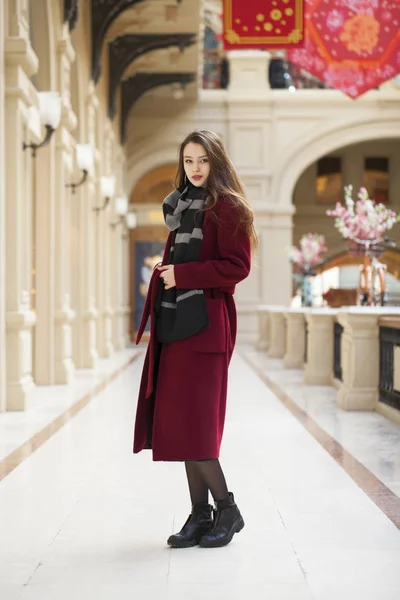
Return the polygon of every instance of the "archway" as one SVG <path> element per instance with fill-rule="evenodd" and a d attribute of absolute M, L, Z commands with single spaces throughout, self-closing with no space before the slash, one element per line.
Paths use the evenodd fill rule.
<path fill-rule="evenodd" d="M 174 189 L 174 182 L 176 171 L 176 164 L 170 163 L 155 168 L 145 174 L 140 178 L 131 192 L 130 203 L 135 204 L 160 204 L 164 197 Z"/>
<path fill-rule="evenodd" d="M 131 232 L 129 251 L 129 268 L 130 278 L 129 282 L 130 298 L 130 304 L 132 311 L 130 332 L 133 337 L 139 326 L 150 277 L 155 264 L 161 260 L 166 242 L 168 231 L 163 222 L 161 204 L 164 197 L 174 189 L 173 183 L 176 171 L 176 164 L 168 163 L 151 169 L 141 177 L 133 188 L 130 197 L 130 202 L 138 213 L 138 220 L 139 226 Z"/>
<path fill-rule="evenodd" d="M 352 287 L 355 294 L 358 280 L 358 259 L 347 254 L 347 244 L 334 226 L 334 219 L 326 214 L 327 210 L 333 208 L 336 202 L 343 202 L 343 186 L 353 184 L 355 199 L 358 189 L 362 186 L 368 187 L 371 196 L 379 202 L 387 202 L 389 207 L 399 213 L 400 209 L 400 199 L 397 191 L 400 185 L 400 148 L 398 142 L 400 131 L 396 137 L 397 127 L 387 136 L 378 135 L 374 130 L 374 137 L 346 145 L 340 144 L 334 148 L 323 141 L 324 147 L 330 147 L 330 153 L 323 155 L 319 154 L 313 162 L 303 161 L 308 163 L 294 184 L 292 200 L 295 210 L 293 218 L 293 243 L 297 245 L 301 237 L 310 232 L 324 235 L 327 243 L 329 255 L 335 258 L 326 262 L 323 271 L 327 274 L 324 278 L 325 283 L 330 282 L 333 288 L 342 288 L 348 290 Z M 395 251 L 384 253 L 382 260 L 388 267 L 389 296 L 393 291 L 393 298 L 389 298 L 390 303 L 397 302 L 399 287 L 394 278 L 399 270 L 399 254 Z M 400 245 L 400 225 L 396 225 L 388 234 Z M 367 132 L 357 129 L 358 133 L 364 137 Z M 308 154 L 315 156 L 316 145 Z M 383 124 L 380 131 L 386 131 Z M 343 137 L 348 139 L 349 134 Z"/>
<path fill-rule="evenodd" d="M 281 151 L 281 155 L 277 157 L 277 164 L 282 165 L 273 181 L 271 197 L 277 198 L 280 205 L 290 204 L 295 186 L 302 173 L 314 162 L 319 158 L 328 154 L 340 148 L 363 141 L 372 140 L 400 138 L 400 120 L 395 116 L 390 115 L 379 119 L 364 119 L 357 122 L 337 122 L 333 121 L 326 125 L 322 124 L 317 128 L 313 128 L 308 135 L 304 135 L 295 142 L 290 144 Z"/>

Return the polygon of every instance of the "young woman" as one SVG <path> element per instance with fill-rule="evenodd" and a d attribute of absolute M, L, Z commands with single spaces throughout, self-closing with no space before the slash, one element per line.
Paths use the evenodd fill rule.
<path fill-rule="evenodd" d="M 181 144 L 175 190 L 162 202 L 165 221 L 170 231 L 162 264 L 154 269 L 136 342 L 140 340 L 150 315 L 151 333 L 142 375 L 135 425 L 134 452 L 152 448 L 154 461 L 184 461 L 192 506 L 192 511 L 180 532 L 169 537 L 169 546 L 184 548 L 199 545 L 203 547 L 219 547 L 227 545 L 244 526 L 243 518 L 227 485 L 218 459 L 223 432 L 226 408 L 228 369 L 236 339 L 236 311 L 233 296 L 237 284 L 249 275 L 251 260 L 251 246 L 256 243 L 252 212 L 245 198 L 242 184 L 218 136 L 210 131 L 202 130 L 191 133 Z M 209 504 L 209 491 L 215 501 L 216 511 Z"/>

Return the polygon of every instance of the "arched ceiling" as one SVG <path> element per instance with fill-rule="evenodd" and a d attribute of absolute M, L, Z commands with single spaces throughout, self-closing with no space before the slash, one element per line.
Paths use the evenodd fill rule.
<path fill-rule="evenodd" d="M 152 90 L 157 89 L 170 98 L 173 85 L 183 89 L 189 86 L 191 98 L 197 94 L 197 74 L 199 63 L 198 41 L 199 37 L 201 0 L 89 0 L 91 4 L 92 63 L 92 79 L 97 84 L 102 72 L 102 60 L 104 53 L 108 53 L 109 115 L 112 120 L 119 110 L 121 123 L 121 142 L 125 141 L 126 123 L 130 111 L 140 97 Z M 73 29 L 79 17 L 79 0 L 64 0 L 64 21 Z"/>
<path fill-rule="evenodd" d="M 157 94 L 163 94 L 167 97 L 171 97 L 173 89 L 181 88 L 193 98 L 197 93 L 197 74 L 199 66 L 199 51 L 198 44 L 201 20 L 200 13 L 202 0 L 89 0 L 91 4 L 92 63 L 92 78 L 95 83 L 99 81 L 103 68 L 108 68 L 109 94 L 108 114 L 112 120 L 119 110 L 121 123 L 121 141 L 125 142 L 127 118 L 132 108 L 139 98 L 157 88 Z M 72 30 L 79 16 L 78 11 L 79 4 L 78 0 L 64 0 L 64 19 Z M 108 65 L 102 66 L 102 58 L 108 53 Z"/>

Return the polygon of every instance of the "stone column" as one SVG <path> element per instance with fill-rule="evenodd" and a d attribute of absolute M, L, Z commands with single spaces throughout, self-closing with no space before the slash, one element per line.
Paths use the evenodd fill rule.
<path fill-rule="evenodd" d="M 76 315 L 73 324 L 73 358 L 76 368 L 95 369 L 98 363 L 97 340 L 97 328 L 98 312 L 96 308 L 95 292 L 96 250 L 94 240 L 94 230 L 97 218 L 93 211 L 93 207 L 99 204 L 97 192 L 98 168 L 99 153 L 96 149 L 96 112 L 99 104 L 93 84 L 90 84 L 84 107 L 85 113 L 83 132 L 87 136 L 79 143 L 90 143 L 95 152 L 95 172 L 90 174 L 84 185 L 80 186 L 70 198 L 72 221 L 74 236 L 72 247 L 72 272 L 73 306 L 76 311 Z M 77 180 L 82 174 L 75 174 Z"/>
<path fill-rule="evenodd" d="M 268 350 L 269 344 L 269 311 L 270 307 L 267 305 L 260 305 L 257 307 L 258 321 L 258 328 L 259 336 L 258 341 L 256 345 L 256 349 L 262 351 Z"/>
<path fill-rule="evenodd" d="M 132 232 L 128 232 L 124 238 L 123 251 L 123 295 L 124 317 L 124 343 L 125 347 L 129 346 L 132 342 L 130 333 L 131 327 L 132 310 L 130 304 L 130 290 L 129 288 L 131 280 L 130 273 L 130 258 L 129 254 L 131 250 L 131 238 Z"/>
<path fill-rule="evenodd" d="M 334 322 L 339 310 L 329 309 L 313 309 L 305 315 L 308 330 L 307 337 L 307 361 L 305 367 L 305 381 L 307 384 L 320 385 L 331 385 L 333 376 L 334 344 Z"/>
<path fill-rule="evenodd" d="M 265 258 L 269 231 L 263 231 L 268 222 L 269 214 L 265 207 L 268 202 L 272 158 L 267 140 L 272 134 L 272 125 L 269 99 L 271 95 L 268 78 L 269 53 L 256 50 L 236 50 L 228 53 L 230 80 L 227 92 L 227 119 L 225 136 L 227 149 L 245 185 L 247 194 L 255 214 L 255 224 L 260 240 L 260 246 L 258 254 L 255 258 L 258 268 L 253 268 L 249 276 L 238 288 L 236 297 L 239 320 L 238 339 L 256 342 L 258 335 L 258 323 L 257 306 L 261 304 L 281 304 L 281 300 L 272 299 L 267 295 L 273 289 L 279 289 L 279 285 L 272 280 L 267 281 L 265 273 L 268 263 Z"/>
<path fill-rule="evenodd" d="M 7 410 L 23 410 L 34 387 L 32 375 L 32 328 L 36 322 L 35 313 L 31 310 L 29 289 L 27 283 L 30 266 L 26 259 L 31 256 L 30 239 L 26 237 L 26 221 L 27 207 L 30 203 L 30 197 L 26 197 L 27 183 L 26 177 L 31 167 L 30 151 L 22 152 L 23 141 L 37 141 L 26 128 L 27 116 L 27 109 L 35 99 L 30 77 L 38 70 L 38 60 L 29 43 L 28 25 L 21 7 L 18 5 L 8 12 L 8 21 L 3 23 L 7 29 L 5 45 L 5 127 L 1 134 L 5 136 L 5 192 L 6 196 L 5 219 L 5 254 L 7 258 L 5 268 L 6 294 L 6 351 L 7 355 L 6 376 Z M 1 405 L 4 409 L 4 397 Z"/>
<path fill-rule="evenodd" d="M 273 145 L 269 142 L 275 135 L 274 129 L 275 125 L 273 93 L 270 89 L 268 75 L 270 53 L 256 50 L 236 50 L 228 53 L 230 80 L 227 96 L 227 144 L 230 155 L 245 185 L 247 196 L 255 215 L 255 224 L 261 245 L 256 260 L 258 268 L 253 268 L 250 277 L 239 287 L 238 302 L 238 313 L 244 305 L 248 313 L 252 308 L 254 325 L 247 316 L 242 322 L 249 331 L 253 329 L 257 337 L 257 304 L 288 305 L 291 297 L 292 284 L 291 267 L 285 249 L 292 244 L 292 216 L 294 211 L 292 205 L 279 205 L 276 198 L 271 197 L 271 182 L 275 157 Z"/>
<path fill-rule="evenodd" d="M 98 320 L 98 333 L 97 340 L 99 357 L 107 358 L 115 352 L 112 344 L 112 323 L 113 313 L 110 296 L 111 274 L 110 239 L 111 234 L 110 221 L 110 206 L 105 210 L 101 211 L 94 215 L 96 236 L 96 296 L 99 315 Z M 111 124 L 101 112 L 101 105 L 97 112 L 97 136 L 99 147 L 98 177 L 113 175 L 112 166 L 112 143 L 113 133 Z M 101 196 L 99 183 L 98 183 L 96 205 L 101 205 L 104 200 Z"/>
<path fill-rule="evenodd" d="M 285 340 L 286 336 L 285 331 L 286 326 L 285 321 L 285 308 L 274 308 L 269 310 L 269 331 L 270 333 L 269 338 L 268 357 L 273 358 L 283 358 L 285 354 Z"/>
<path fill-rule="evenodd" d="M 379 395 L 378 389 L 379 385 L 379 318 L 385 314 L 400 315 L 400 309 L 381 308 L 353 307 L 339 312 L 338 321 L 344 328 L 341 342 L 342 382 L 337 395 L 338 406 L 346 410 L 375 410 Z"/>
<path fill-rule="evenodd" d="M 54 349 L 54 383 L 59 384 L 68 384 L 73 380 L 75 368 L 72 359 L 72 322 L 74 315 L 70 305 L 71 297 L 70 249 L 71 245 L 70 226 L 70 195 L 65 185 L 71 182 L 73 175 L 73 154 L 75 145 L 70 132 L 76 127 L 77 120 L 72 110 L 70 100 L 70 72 L 71 64 L 75 59 L 75 53 L 70 40 L 67 26 L 63 25 L 63 36 L 58 43 L 58 86 L 62 102 L 62 119 L 56 134 L 54 223 L 55 227 L 54 249 L 55 259 L 55 287 L 54 302 L 55 306 Z"/>
<path fill-rule="evenodd" d="M 5 247 L 5 237 L 6 233 L 5 222 L 5 154 L 4 135 L 0 135 L 0 282 L 6 282 Z M 0 412 L 6 411 L 6 324 L 5 287 L 2 283 L 0 287 Z M 5 97 L 4 93 L 5 87 L 5 58 L 4 54 L 5 38 L 5 10 L 4 5 L 0 7 L 0 131 L 5 132 Z"/>
<path fill-rule="evenodd" d="M 268 304 L 289 306 L 292 294 L 292 266 L 285 251 L 292 243 L 293 218 L 294 206 L 283 207 L 266 204 L 262 207 L 254 206 L 260 243 L 259 261 L 262 266 L 261 281 L 262 301 Z"/>
<path fill-rule="evenodd" d="M 284 367 L 289 368 L 300 369 L 304 367 L 305 361 L 305 351 L 306 335 L 305 324 L 306 326 L 305 316 L 309 309 L 303 308 L 305 309 L 290 309 L 285 313 L 286 323 L 286 352 L 284 358 Z"/>
<path fill-rule="evenodd" d="M 123 349 L 125 345 L 124 332 L 125 310 L 123 302 L 123 278 L 124 274 L 123 267 L 123 253 L 125 229 L 125 225 L 120 220 L 113 210 L 114 223 L 120 222 L 111 233 L 111 270 L 112 308 L 113 312 L 112 341 L 115 350 L 119 350 Z M 123 183 L 123 176 L 124 154 L 122 149 L 119 145 L 115 152 L 115 172 L 117 184 L 117 196 L 121 196 L 124 192 Z"/>

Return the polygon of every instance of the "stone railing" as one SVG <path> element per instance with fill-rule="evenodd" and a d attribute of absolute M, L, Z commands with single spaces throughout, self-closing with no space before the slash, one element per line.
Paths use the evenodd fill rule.
<path fill-rule="evenodd" d="M 400 308 L 388 307 L 384 308 L 350 307 L 335 309 L 324 308 L 316 309 L 307 308 L 299 309 L 263 305 L 258 307 L 259 327 L 260 336 L 258 341 L 257 348 L 268 353 L 268 357 L 282 359 L 285 368 L 304 369 L 304 382 L 309 385 L 335 385 L 337 389 L 337 401 L 339 406 L 346 410 L 378 410 L 388 415 L 388 408 L 400 416 Z"/>
<path fill-rule="evenodd" d="M 382 317 L 379 321 L 379 402 L 385 406 L 393 408 L 400 412 L 400 319 L 389 317 Z"/>

